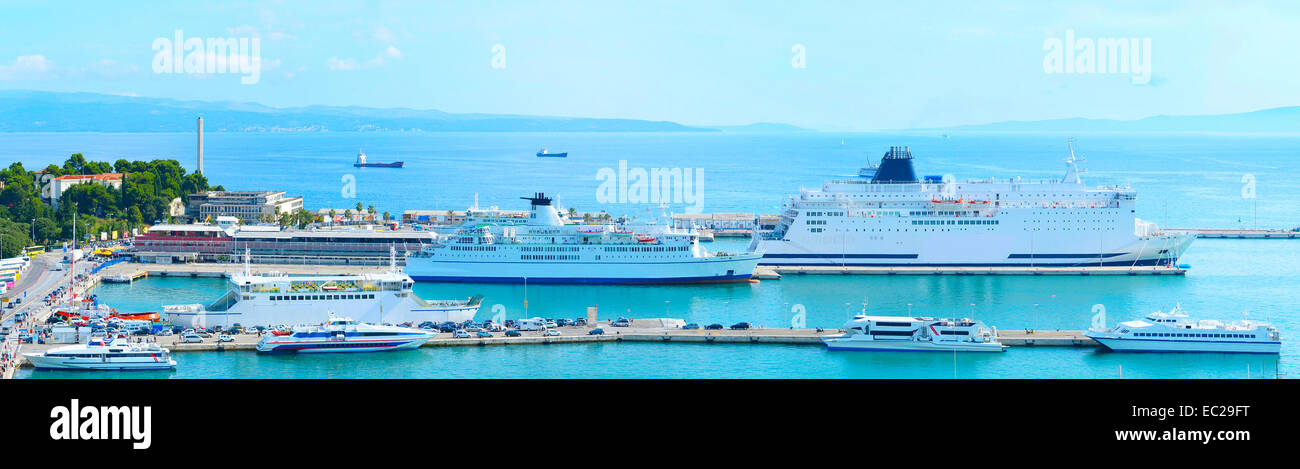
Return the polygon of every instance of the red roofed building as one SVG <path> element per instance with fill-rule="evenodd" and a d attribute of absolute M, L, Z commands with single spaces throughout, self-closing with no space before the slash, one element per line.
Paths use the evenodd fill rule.
<path fill-rule="evenodd" d="M 42 197 L 50 200 L 53 205 L 57 207 L 57 201 L 66 190 L 71 187 L 78 184 L 94 183 L 120 190 L 123 182 L 124 173 L 102 173 L 104 174 L 86 175 L 69 175 L 56 177 L 47 185 L 42 189 Z"/>

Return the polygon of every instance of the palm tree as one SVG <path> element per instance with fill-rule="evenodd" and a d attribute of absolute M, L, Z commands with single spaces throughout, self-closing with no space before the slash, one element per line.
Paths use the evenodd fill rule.
<path fill-rule="evenodd" d="M 330 209 L 329 214 L 329 218 L 332 224 L 336 219 L 336 210 L 334 209 Z"/>
<path fill-rule="evenodd" d="M 390 221 L 392 217 L 390 213 L 391 212 L 385 211 L 383 214 L 383 220 L 386 221 Z"/>

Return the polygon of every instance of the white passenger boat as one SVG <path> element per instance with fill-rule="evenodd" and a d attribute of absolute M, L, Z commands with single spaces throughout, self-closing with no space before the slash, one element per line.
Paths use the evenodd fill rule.
<path fill-rule="evenodd" d="M 1081 178 L 1083 171 L 1071 145 L 1064 177 L 1049 180 L 1005 179 L 957 180 L 949 176 L 931 175 L 918 179 L 908 147 L 893 147 L 882 158 L 877 169 L 861 172 L 864 177 L 826 182 L 819 190 L 804 190 L 784 203 L 780 221 L 772 232 L 754 237 L 750 249 L 764 253 L 759 265 L 824 266 L 976 266 L 1000 267 L 1149 266 L 1175 264 L 1194 239 L 1194 234 L 1161 231 L 1155 224 L 1135 218 L 1137 194 L 1127 186 L 1086 187 Z"/>
<path fill-rule="evenodd" d="M 170 369 L 176 367 L 176 362 L 170 358 L 169 350 L 153 343 L 132 343 L 123 338 L 108 342 L 105 338 L 90 338 L 85 344 L 56 347 L 42 353 L 24 353 L 25 358 L 37 369 L 73 370 L 157 370 Z"/>
<path fill-rule="evenodd" d="M 1006 348 L 998 340 L 996 329 L 986 328 L 982 322 L 968 319 L 940 319 L 921 317 L 905 317 L 857 315 L 845 324 L 846 333 L 839 336 L 827 336 L 822 339 L 829 350 L 872 351 L 920 351 L 1001 352 Z"/>
<path fill-rule="evenodd" d="M 256 350 L 260 353 L 318 353 L 341 352 L 368 352 L 398 350 L 417 348 L 434 337 L 435 333 L 413 328 L 365 324 L 348 318 L 336 318 L 332 316 L 326 323 L 316 326 L 301 326 L 293 328 L 290 333 L 285 335 L 267 334 L 257 343 Z"/>
<path fill-rule="evenodd" d="M 1086 331 L 1085 335 L 1095 340 L 1112 351 L 1121 352 L 1207 352 L 1280 354 L 1281 338 L 1277 329 L 1266 322 L 1244 320 L 1232 323 L 1215 320 L 1191 320 L 1176 307 L 1173 311 L 1151 313 L 1141 320 L 1123 322 L 1113 328 L 1097 327 Z"/>
<path fill-rule="evenodd" d="M 245 327 L 284 324 L 318 324 L 328 320 L 327 312 L 336 311 L 363 322 L 380 323 L 461 322 L 472 319 L 480 308 L 482 296 L 461 300 L 422 300 L 412 292 L 414 281 L 395 267 L 395 261 L 389 260 L 392 264 L 387 272 L 352 275 L 317 275 L 301 276 L 272 273 L 266 274 L 253 274 L 246 262 L 244 272 L 232 275 L 230 279 L 230 290 L 219 299 L 207 305 L 198 304 L 164 305 L 164 314 L 172 324 L 200 327 L 240 325 Z"/>

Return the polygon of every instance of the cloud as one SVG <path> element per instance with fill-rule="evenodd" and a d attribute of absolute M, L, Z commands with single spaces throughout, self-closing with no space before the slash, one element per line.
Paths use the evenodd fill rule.
<path fill-rule="evenodd" d="M 403 58 L 404 54 L 394 46 L 390 45 L 383 49 L 373 58 L 367 61 L 363 64 L 352 58 L 341 58 L 333 56 L 326 60 L 326 65 L 328 69 L 338 71 L 354 71 L 382 67 L 392 60 L 397 60 Z"/>
<path fill-rule="evenodd" d="M 8 64 L 0 65 L 0 81 L 18 81 L 47 79 L 53 77 L 55 67 L 52 61 L 39 54 L 21 55 Z"/>
<path fill-rule="evenodd" d="M 330 57 L 326 62 L 327 69 L 338 71 L 353 71 L 358 70 L 361 68 L 354 59 L 340 59 L 337 57 Z"/>
<path fill-rule="evenodd" d="M 389 29 L 382 25 L 380 25 L 374 29 L 372 33 L 372 37 L 377 40 L 390 43 L 395 41 L 396 38 L 394 33 Z"/>

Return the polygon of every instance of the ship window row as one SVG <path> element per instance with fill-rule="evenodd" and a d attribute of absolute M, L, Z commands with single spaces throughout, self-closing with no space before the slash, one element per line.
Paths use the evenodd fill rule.
<path fill-rule="evenodd" d="M 813 225 L 826 225 L 828 221 L 824 220 L 806 220 L 806 224 Z"/>
<path fill-rule="evenodd" d="M 580 260 L 580 255 L 521 255 L 520 260 Z"/>
<path fill-rule="evenodd" d="M 1254 338 L 1253 334 L 1239 334 L 1217 333 L 1142 333 L 1140 332 L 1133 335 L 1140 337 L 1178 337 L 1201 338 Z"/>
<path fill-rule="evenodd" d="M 557 246 L 550 247 L 521 247 L 520 250 L 527 252 L 577 252 L 581 249 L 579 247 Z"/>
<path fill-rule="evenodd" d="M 269 297 L 273 301 L 299 301 L 306 300 L 310 301 L 315 300 L 342 300 L 365 299 L 375 299 L 375 294 L 332 294 L 328 295 L 276 295 Z"/>
<path fill-rule="evenodd" d="M 913 225 L 969 225 L 999 225 L 999 220 L 914 220 L 910 223 Z"/>
<path fill-rule="evenodd" d="M 450 246 L 450 249 L 454 251 L 495 251 L 497 250 L 496 246 Z"/>
<path fill-rule="evenodd" d="M 665 252 L 686 251 L 688 246 L 612 246 L 608 247 L 604 247 L 604 252 Z"/>

